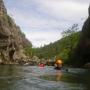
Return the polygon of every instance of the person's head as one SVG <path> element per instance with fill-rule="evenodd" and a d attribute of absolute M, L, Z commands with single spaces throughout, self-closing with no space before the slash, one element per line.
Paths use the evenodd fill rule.
<path fill-rule="evenodd" d="M 58 64 L 62 64 L 62 60 L 57 60 L 56 64 L 57 63 Z"/>

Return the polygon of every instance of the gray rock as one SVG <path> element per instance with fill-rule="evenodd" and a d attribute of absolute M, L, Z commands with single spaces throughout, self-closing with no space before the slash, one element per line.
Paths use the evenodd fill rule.
<path fill-rule="evenodd" d="M 19 26 L 16 25 L 14 21 L 7 13 L 7 11 L 4 5 L 4 4 L 3 0 L 0 0 L 0 49 L 1 57 L 3 57 L 3 59 L 5 59 L 5 60 L 2 61 L 6 62 L 4 61 L 6 60 L 8 63 L 10 61 L 14 61 L 18 58 L 19 59 L 23 59 L 21 58 L 25 59 L 26 57 L 22 51 L 21 53 L 21 49 L 23 52 L 23 48 L 24 48 L 29 45 L 31 45 L 31 42 L 29 41 L 28 40 L 25 36 L 24 32 L 23 34 Z M 5 58 L 7 58 L 7 60 L 6 59 Z M 3 53 L 4 52 L 6 53 Z"/>

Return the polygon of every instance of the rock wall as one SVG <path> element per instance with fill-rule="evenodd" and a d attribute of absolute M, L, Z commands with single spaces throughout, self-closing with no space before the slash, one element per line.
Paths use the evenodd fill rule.
<path fill-rule="evenodd" d="M 22 33 L 20 27 L 16 25 L 13 19 L 8 15 L 5 7 L 4 4 L 3 0 L 0 0 L 0 8 L 4 8 L 2 9 L 4 10 L 0 9 L 0 59 L 1 57 L 0 62 L 6 62 L 8 63 L 10 61 L 14 62 L 15 60 L 19 60 L 26 57 L 23 52 L 23 48 L 29 45 L 31 45 L 31 44 L 26 38 L 24 33 Z"/>
<path fill-rule="evenodd" d="M 74 64 L 80 66 L 82 66 L 87 63 L 90 62 L 90 6 L 88 10 L 89 15 L 82 28 L 81 37 L 80 35 L 80 40 L 76 49 L 73 55 L 72 61 L 73 60 L 74 60 Z"/>

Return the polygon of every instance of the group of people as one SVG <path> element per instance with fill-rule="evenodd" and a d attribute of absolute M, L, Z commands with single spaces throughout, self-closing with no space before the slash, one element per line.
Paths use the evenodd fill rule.
<path fill-rule="evenodd" d="M 62 69 L 63 65 L 63 64 L 62 60 L 58 59 L 57 59 L 54 64 L 55 69 L 60 70 Z M 40 67 L 44 67 L 46 65 L 44 63 L 40 63 L 39 66 Z"/>

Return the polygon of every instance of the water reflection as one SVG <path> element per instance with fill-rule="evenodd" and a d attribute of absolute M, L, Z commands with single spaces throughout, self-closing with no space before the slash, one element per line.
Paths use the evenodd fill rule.
<path fill-rule="evenodd" d="M 4 65 L 6 66 L 1 65 L 0 68 L 0 73 L 1 71 L 0 76 L 15 76 L 19 74 L 18 71 L 19 73 L 19 68 L 17 68 L 17 66 L 12 65 L 14 66 L 8 65 Z"/>
<path fill-rule="evenodd" d="M 42 69 L 42 68 L 30 66 L 13 66 L 6 65 L 4 66 L 0 66 L 0 90 L 31 90 L 29 89 L 34 90 L 90 90 L 90 71 L 86 72 L 88 71 L 83 72 L 82 70 L 76 69 L 78 70 L 74 69 L 70 70 L 71 72 L 74 71 L 75 73 L 66 72 L 57 70 L 55 70 L 51 67 L 46 67 Z M 78 74 L 75 74 L 76 73 Z"/>
<path fill-rule="evenodd" d="M 21 77 L 20 72 L 19 74 L 20 69 L 18 68 L 17 70 L 17 66 L 13 66 L 9 65 L 3 66 L 1 64 L 0 69 L 0 90 L 13 90 L 14 87 L 17 82 L 20 81 Z"/>
<path fill-rule="evenodd" d="M 59 81 L 57 82 L 62 81 L 72 83 L 79 83 L 79 81 L 77 81 L 78 79 L 77 75 L 71 74 L 67 72 L 58 71 L 57 69 L 57 71 L 52 74 L 50 74 L 41 76 L 39 77 L 46 80 L 55 81 Z"/>
<path fill-rule="evenodd" d="M 60 79 L 61 79 L 63 74 L 62 73 L 61 71 L 57 71 L 55 77 L 56 77 L 56 81 L 60 81 Z"/>

